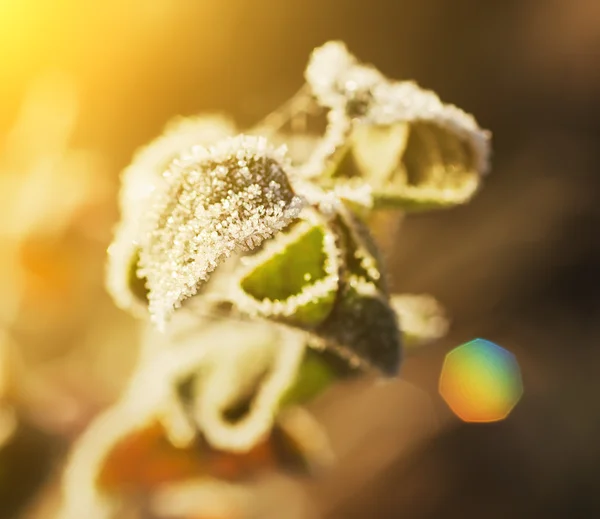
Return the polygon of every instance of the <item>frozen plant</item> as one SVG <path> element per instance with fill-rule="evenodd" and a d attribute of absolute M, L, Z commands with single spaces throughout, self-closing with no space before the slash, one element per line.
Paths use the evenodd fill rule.
<path fill-rule="evenodd" d="M 330 42 L 314 51 L 306 68 L 304 88 L 279 110 L 240 136 L 232 121 L 215 115 L 178 120 L 168 126 L 163 135 L 137 154 L 122 176 L 121 219 L 108 255 L 107 286 L 119 306 L 148 322 L 138 368 L 123 399 L 96 419 L 76 445 L 65 472 L 63 518 L 112 518 L 141 495 L 155 516 L 171 517 L 167 499 L 156 500 L 174 488 L 213 488 L 215 479 L 225 484 L 245 481 L 245 477 L 267 468 L 299 466 L 310 473 L 332 462 L 327 437 L 316 421 L 300 407 L 341 378 L 371 373 L 390 378 L 399 374 L 403 348 L 442 336 L 448 326 L 438 303 L 428 296 L 390 294 L 382 257 L 370 228 L 374 215 L 387 211 L 394 218 L 405 212 L 449 207 L 469 201 L 489 167 L 489 134 L 479 128 L 473 117 L 408 81 L 391 81 L 373 67 L 360 63 L 340 42 Z M 309 119 L 321 116 L 327 122 L 322 134 L 310 127 Z M 186 516 L 203 517 L 202 502 L 193 514 L 186 499 Z M 252 515 L 251 505 L 235 516 Z M 229 460 L 231 470 L 223 471 L 222 459 Z"/>

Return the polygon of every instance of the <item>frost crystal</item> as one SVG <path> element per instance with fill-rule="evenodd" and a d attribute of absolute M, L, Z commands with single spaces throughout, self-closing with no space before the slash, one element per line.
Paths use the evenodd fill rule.
<path fill-rule="evenodd" d="M 179 307 L 184 300 L 197 292 L 198 288 L 222 261 L 237 250 L 250 250 L 289 224 L 299 214 L 304 201 L 295 194 L 287 174 L 290 167 L 283 148 L 273 149 L 263 137 L 238 136 L 221 142 L 208 149 L 198 146 L 172 163 L 164 177 L 168 187 L 154 198 L 152 211 L 148 216 L 148 224 L 141 246 L 139 276 L 147 279 L 149 309 L 153 321 L 161 327 L 175 308 Z"/>

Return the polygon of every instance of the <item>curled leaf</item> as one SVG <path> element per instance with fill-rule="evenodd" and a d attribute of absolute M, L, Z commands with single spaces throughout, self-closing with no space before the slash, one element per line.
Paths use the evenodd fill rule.
<path fill-rule="evenodd" d="M 405 209 L 421 209 L 452 206 L 467 201 L 477 189 L 482 174 L 486 173 L 489 167 L 489 133 L 479 128 L 473 117 L 454 106 L 442 103 L 436 94 L 422 89 L 410 81 L 395 82 L 389 80 L 373 67 L 361 63 L 339 42 L 330 42 L 314 51 L 306 71 L 306 78 L 319 102 L 338 115 L 329 117 L 333 120 L 345 118 L 353 123 L 348 135 L 347 145 L 330 152 L 337 157 L 334 169 L 323 164 L 320 171 L 330 179 L 324 181 L 325 185 L 351 183 L 360 178 L 371 185 L 376 207 L 399 207 Z M 324 142 L 339 135 L 342 123 L 331 123 Z M 321 155 L 322 149 L 314 152 L 315 157 Z"/>
<path fill-rule="evenodd" d="M 244 257 L 239 282 L 234 284 L 233 299 L 241 310 L 251 315 L 258 315 L 303 327 L 312 327 L 323 321 L 332 309 L 338 288 L 340 259 L 335 237 L 324 218 L 313 208 L 307 207 L 290 227 L 265 243 L 261 250 L 255 254 Z"/>
<path fill-rule="evenodd" d="M 188 330 L 185 336 L 179 336 L 171 347 L 157 349 L 143 360 L 121 400 L 97 418 L 77 442 L 64 473 L 64 504 L 61 517 L 72 519 L 86 516 L 95 519 L 114 517 L 122 492 L 151 492 L 163 484 L 210 476 L 231 481 L 240 481 L 260 470 L 271 467 L 312 468 L 326 463 L 327 443 L 324 434 L 314 423 L 306 428 L 307 420 L 289 420 L 278 415 L 282 400 L 295 381 L 304 350 L 304 336 L 266 322 L 240 322 L 233 326 L 227 321 Z"/>
<path fill-rule="evenodd" d="M 288 177 L 289 164 L 282 149 L 273 150 L 263 138 L 240 136 L 223 141 L 209 149 L 194 147 L 189 154 L 173 162 L 165 176 L 168 187 L 153 200 L 153 208 L 141 248 L 139 276 L 147 278 L 149 308 L 152 320 L 160 326 L 164 326 L 166 319 L 187 298 L 194 295 L 218 265 L 235 251 L 250 250 L 285 227 L 299 214 L 304 202 L 294 191 Z"/>
<path fill-rule="evenodd" d="M 394 375 L 400 366 L 401 344 L 396 315 L 389 305 L 386 279 L 378 249 L 367 227 L 345 202 L 332 195 L 322 198 L 318 211 L 315 207 L 307 207 L 289 228 L 263 244 L 260 251 L 242 258 L 241 274 L 232 277 L 231 303 L 243 313 L 266 318 L 308 331 L 317 347 L 334 350 L 353 365 L 375 367 L 387 375 Z"/>
<path fill-rule="evenodd" d="M 281 328 L 262 325 L 263 334 L 254 336 L 253 340 L 239 338 L 241 330 L 237 330 L 239 343 L 227 348 L 224 338 L 219 350 L 213 349 L 202 372 L 195 380 L 193 414 L 196 425 L 203 433 L 209 442 L 217 448 L 235 452 L 245 452 L 267 435 L 274 423 L 276 412 L 285 393 L 295 380 L 304 352 L 304 334 Z"/>
<path fill-rule="evenodd" d="M 343 258 L 343 266 L 336 300 L 332 310 L 325 321 L 315 328 L 314 334 L 320 343 L 338 353 L 349 362 L 350 366 L 373 367 L 388 377 L 396 375 L 400 366 L 402 355 L 402 343 L 397 317 L 390 304 L 386 276 L 377 246 L 368 228 L 347 204 L 340 202 L 336 207 L 337 213 L 331 224 L 337 237 L 337 242 Z"/>
<path fill-rule="evenodd" d="M 358 125 L 352 136 L 352 147 L 337 171 L 336 176 L 341 178 L 367 174 L 373 190 L 374 206 L 381 208 L 392 208 L 399 207 L 406 210 L 423 210 L 447 207 L 467 202 L 479 187 L 481 166 L 476 163 L 480 160 L 466 141 L 440 125 L 427 121 L 418 121 L 411 123 L 400 123 L 388 126 Z"/>

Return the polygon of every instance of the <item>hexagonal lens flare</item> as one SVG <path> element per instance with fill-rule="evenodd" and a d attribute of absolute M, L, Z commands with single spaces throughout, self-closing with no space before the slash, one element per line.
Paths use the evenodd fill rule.
<path fill-rule="evenodd" d="M 446 355 L 439 381 L 439 392 L 453 412 L 465 422 L 492 422 L 502 420 L 508 416 L 523 394 L 523 387 L 519 365 L 514 354 L 492 342 L 478 338 L 455 348 Z"/>

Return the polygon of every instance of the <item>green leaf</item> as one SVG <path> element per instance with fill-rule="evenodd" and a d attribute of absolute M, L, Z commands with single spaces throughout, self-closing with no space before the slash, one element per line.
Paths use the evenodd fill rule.
<path fill-rule="evenodd" d="M 351 366 L 374 367 L 387 376 L 392 376 L 397 374 L 401 361 L 402 351 L 402 340 L 396 313 L 390 303 L 386 278 L 378 248 L 367 226 L 348 206 L 342 205 L 339 209 L 338 216 L 332 225 L 338 237 L 338 243 L 343 252 L 344 262 L 338 296 L 333 309 L 328 318 L 317 328 L 316 333 L 325 344 L 348 362 Z"/>
<path fill-rule="evenodd" d="M 333 307 L 338 287 L 339 258 L 333 234 L 321 217 L 312 209 L 307 209 L 298 221 L 268 242 L 258 253 L 245 257 L 246 267 L 239 284 L 238 305 L 247 312 L 257 314 L 303 327 L 314 327 L 325 319 Z"/>
<path fill-rule="evenodd" d="M 319 337 L 323 338 L 328 346 L 336 351 L 352 365 L 375 368 L 388 377 L 398 374 L 402 356 L 401 336 L 396 314 L 391 307 L 388 298 L 373 284 L 351 277 L 345 285 L 331 314 L 316 330 Z"/>
<path fill-rule="evenodd" d="M 359 375 L 361 371 L 351 366 L 337 354 L 331 351 L 309 346 L 306 350 L 295 381 L 281 400 L 281 407 L 306 403 L 322 393 L 336 382 Z"/>
<path fill-rule="evenodd" d="M 321 280 L 327 276 L 324 266 L 326 258 L 323 248 L 324 230 L 320 227 L 315 226 L 299 237 L 297 241 L 292 242 L 281 252 L 275 255 L 258 267 L 249 275 L 242 280 L 242 288 L 256 298 L 261 299 L 269 298 L 273 300 L 284 300 L 295 294 L 299 293 L 307 284 L 307 279 L 314 281 Z"/>
<path fill-rule="evenodd" d="M 332 363 L 328 362 L 328 357 L 321 352 L 311 349 L 307 349 L 296 379 L 294 383 L 283 397 L 281 401 L 281 406 L 285 407 L 292 404 L 302 404 L 312 399 L 321 393 L 338 379 L 338 374 Z"/>
<path fill-rule="evenodd" d="M 325 185 L 331 187 L 337 183 L 343 183 L 360 178 L 369 184 L 373 191 L 374 207 L 378 209 L 399 208 L 408 211 L 416 211 L 446 208 L 468 201 L 476 191 L 480 180 L 476 157 L 473 147 L 459 135 L 431 121 L 414 121 L 385 126 L 360 124 L 355 127 L 352 136 L 352 146 L 341 161 L 333 176 L 325 180 Z"/>
<path fill-rule="evenodd" d="M 395 312 L 390 306 L 385 277 L 382 273 L 382 264 L 377 247 L 366 225 L 344 204 L 338 207 L 338 214 L 326 223 L 315 209 L 305 210 L 303 219 L 265 244 L 263 250 L 244 259 L 249 263 L 248 271 L 241 279 L 236 303 L 242 311 L 256 314 L 310 331 L 317 344 L 341 357 L 352 367 L 374 367 L 387 375 L 397 374 L 401 356 L 401 339 Z"/>

